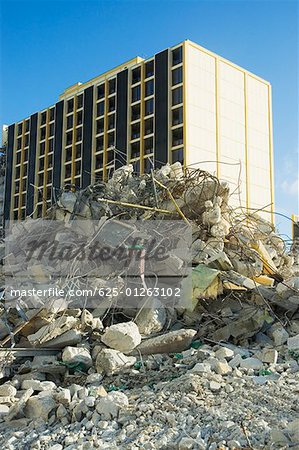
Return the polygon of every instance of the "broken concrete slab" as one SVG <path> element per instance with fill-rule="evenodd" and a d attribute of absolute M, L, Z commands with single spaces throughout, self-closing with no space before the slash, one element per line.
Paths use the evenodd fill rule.
<path fill-rule="evenodd" d="M 196 334 L 196 331 L 192 329 L 180 329 L 180 330 L 168 332 L 160 336 L 155 337 L 144 340 L 136 349 L 139 352 L 144 355 L 149 354 L 154 354 L 173 353 L 180 352 L 187 349 L 190 346 L 193 339 Z"/>
<path fill-rule="evenodd" d="M 139 345 L 141 341 L 141 336 L 139 332 L 138 326 L 133 322 L 125 322 L 112 325 L 106 329 L 102 337 L 101 336 L 101 341 L 109 347 L 123 352 L 129 352 Z"/>

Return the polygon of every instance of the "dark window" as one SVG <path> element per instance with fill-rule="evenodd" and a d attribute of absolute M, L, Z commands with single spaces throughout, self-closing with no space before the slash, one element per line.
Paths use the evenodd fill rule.
<path fill-rule="evenodd" d="M 101 136 L 96 138 L 96 152 L 103 150 L 104 146 L 104 143 L 103 136 Z"/>
<path fill-rule="evenodd" d="M 71 161 L 72 159 L 72 147 L 68 147 L 67 149 L 66 147 L 66 156 L 65 158 L 66 162 Z"/>
<path fill-rule="evenodd" d="M 140 142 L 138 141 L 139 142 L 133 143 L 131 145 L 131 158 L 136 158 L 140 156 Z"/>
<path fill-rule="evenodd" d="M 20 182 L 18 181 L 16 182 L 15 183 L 15 193 L 19 193 L 20 189 Z"/>
<path fill-rule="evenodd" d="M 67 133 L 66 136 L 66 145 L 71 145 L 73 140 L 73 135 L 72 131 L 71 131 Z"/>
<path fill-rule="evenodd" d="M 76 122 L 77 125 L 81 125 L 83 121 L 83 112 L 82 110 L 77 113 Z"/>
<path fill-rule="evenodd" d="M 45 158 L 43 157 L 39 159 L 39 170 L 44 170 L 45 164 Z"/>
<path fill-rule="evenodd" d="M 140 119 L 140 102 L 139 104 L 133 105 L 131 108 L 131 120 L 134 121 Z"/>
<path fill-rule="evenodd" d="M 104 102 L 101 102 L 97 104 L 97 116 L 101 116 L 104 115 Z"/>
<path fill-rule="evenodd" d="M 104 131 L 104 119 L 98 119 L 96 123 L 97 130 L 97 134 L 103 133 Z"/>
<path fill-rule="evenodd" d="M 19 124 L 18 125 L 18 129 L 17 134 L 20 135 L 22 134 L 23 124 L 21 123 Z"/>
<path fill-rule="evenodd" d="M 65 178 L 70 178 L 71 176 L 71 164 L 69 164 L 65 166 Z"/>
<path fill-rule="evenodd" d="M 13 218 L 15 221 L 18 220 L 18 211 L 14 211 L 13 216 Z"/>
<path fill-rule="evenodd" d="M 80 127 L 76 129 L 76 142 L 81 141 L 82 139 L 82 127 Z"/>
<path fill-rule="evenodd" d="M 41 125 L 47 124 L 46 123 L 46 111 L 42 113 L 41 116 Z"/>
<path fill-rule="evenodd" d="M 74 99 L 71 99 L 67 101 L 67 113 L 69 113 L 73 111 L 74 107 Z"/>
<path fill-rule="evenodd" d="M 172 125 L 177 125 L 183 123 L 183 109 L 181 106 L 180 108 L 174 109 L 172 112 Z"/>
<path fill-rule="evenodd" d="M 103 179 L 103 171 L 101 171 L 97 173 L 96 172 L 95 177 L 96 181 L 102 181 Z"/>
<path fill-rule="evenodd" d="M 81 157 L 81 145 L 82 147 L 81 143 L 77 144 L 76 143 L 75 152 L 76 152 L 75 157 L 77 159 Z"/>
<path fill-rule="evenodd" d="M 17 150 L 20 150 L 22 145 L 22 138 L 18 138 L 17 141 Z"/>
<path fill-rule="evenodd" d="M 99 169 L 103 167 L 103 153 L 96 155 L 95 168 L 95 170 Z"/>
<path fill-rule="evenodd" d="M 116 91 L 116 80 L 115 78 L 111 80 L 109 80 L 108 85 L 108 89 L 109 95 L 115 93 Z"/>
<path fill-rule="evenodd" d="M 132 102 L 135 102 L 140 100 L 141 96 L 141 90 L 140 86 L 140 85 L 133 88 L 132 89 Z"/>
<path fill-rule="evenodd" d="M 51 108 L 49 111 L 49 120 L 52 121 L 54 120 L 55 114 L 55 108 Z"/>
<path fill-rule="evenodd" d="M 181 127 L 172 131 L 172 146 L 175 146 L 183 144 L 183 127 Z"/>
<path fill-rule="evenodd" d="M 30 127 L 29 124 L 29 120 L 26 120 L 25 123 L 25 132 L 28 132 Z"/>
<path fill-rule="evenodd" d="M 24 161 L 28 161 L 28 149 L 27 149 L 25 150 L 24 151 Z"/>
<path fill-rule="evenodd" d="M 67 117 L 67 129 L 69 129 L 73 127 L 73 115 L 71 115 Z"/>
<path fill-rule="evenodd" d="M 138 82 L 140 82 L 141 78 L 141 67 L 137 67 L 136 69 L 132 70 L 132 84 L 134 84 Z"/>
<path fill-rule="evenodd" d="M 23 172 L 22 176 L 25 177 L 27 176 L 28 167 L 28 163 L 27 163 L 23 165 Z"/>
<path fill-rule="evenodd" d="M 182 87 L 181 87 L 174 89 L 172 92 L 172 104 L 173 106 L 178 104 L 182 103 L 183 99 L 183 94 Z"/>
<path fill-rule="evenodd" d="M 113 115 L 109 115 L 108 118 L 108 130 L 110 130 L 114 128 L 115 128 L 115 114 L 111 114 Z"/>
<path fill-rule="evenodd" d="M 21 152 L 17 152 L 16 156 L 17 154 L 16 160 L 16 164 L 20 164 L 21 160 Z"/>
<path fill-rule="evenodd" d="M 109 97 L 108 104 L 108 108 L 109 112 L 114 111 L 115 109 L 115 96 L 110 98 Z"/>
<path fill-rule="evenodd" d="M 154 60 L 150 61 L 145 64 L 145 78 L 146 78 L 150 77 L 154 75 Z"/>
<path fill-rule="evenodd" d="M 81 161 L 77 161 L 75 165 L 75 175 L 80 175 L 81 171 Z"/>
<path fill-rule="evenodd" d="M 152 163 L 150 159 L 151 158 L 145 158 L 144 161 L 144 171 L 147 173 L 149 173 L 153 167 Z"/>
<path fill-rule="evenodd" d="M 44 174 L 42 173 L 38 175 L 38 186 L 43 186 L 44 182 Z"/>
<path fill-rule="evenodd" d="M 182 67 L 180 67 L 178 68 L 173 70 L 172 73 L 172 84 L 173 86 L 177 84 L 179 84 L 183 82 L 183 74 Z"/>
<path fill-rule="evenodd" d="M 153 153 L 154 150 L 153 145 L 153 138 L 151 137 L 152 138 L 145 139 L 144 142 L 144 153 L 147 154 Z"/>
<path fill-rule="evenodd" d="M 104 133 L 104 119 L 100 119 L 98 120 L 97 121 L 97 134 Z"/>
<path fill-rule="evenodd" d="M 107 151 L 107 164 L 114 162 L 115 158 L 115 154 L 113 150 L 109 150 L 111 151 Z"/>
<path fill-rule="evenodd" d="M 145 83 L 145 96 L 147 97 L 154 94 L 154 82 L 155 81 L 151 80 Z"/>
<path fill-rule="evenodd" d="M 52 183 L 53 170 L 51 167 L 47 172 L 47 181 L 48 183 Z"/>
<path fill-rule="evenodd" d="M 48 168 L 54 167 L 53 166 L 53 155 L 48 155 Z"/>
<path fill-rule="evenodd" d="M 77 109 L 79 109 L 83 107 L 83 94 L 82 94 L 78 96 L 77 97 Z"/>
<path fill-rule="evenodd" d="M 101 84 L 101 85 L 97 87 L 97 98 L 98 100 L 104 98 L 105 94 L 105 84 Z"/>
<path fill-rule="evenodd" d="M 45 143 L 43 142 L 41 143 L 40 144 L 40 155 L 44 155 L 45 153 Z"/>
<path fill-rule="evenodd" d="M 46 196 L 47 200 L 51 199 L 52 193 L 52 187 L 50 186 L 49 185 L 46 189 Z"/>
<path fill-rule="evenodd" d="M 15 196 L 17 197 L 14 197 L 14 208 L 18 208 L 19 202 L 19 196 Z"/>
<path fill-rule="evenodd" d="M 49 146 L 48 150 L 49 154 L 51 152 L 53 152 L 54 148 L 54 139 L 50 139 L 52 140 L 49 140 Z"/>
<path fill-rule="evenodd" d="M 179 161 L 182 165 L 184 162 L 184 152 L 183 148 L 182 148 L 172 151 L 172 163 Z"/>
<path fill-rule="evenodd" d="M 27 147 L 29 144 L 29 135 L 25 135 L 24 140 L 24 147 Z"/>
<path fill-rule="evenodd" d="M 19 166 L 17 167 L 16 168 L 16 173 L 15 177 L 16 179 L 20 178 L 20 166 Z"/>
<path fill-rule="evenodd" d="M 25 191 L 26 191 L 26 181 L 28 180 L 24 179 L 22 181 L 22 192 Z"/>
<path fill-rule="evenodd" d="M 180 47 L 172 51 L 172 66 L 174 66 L 181 63 L 182 61 L 183 56 L 182 55 L 182 47 Z"/>
<path fill-rule="evenodd" d="M 150 119 L 145 120 L 144 125 L 144 134 L 147 135 L 153 133 L 153 118 L 148 118 Z"/>
<path fill-rule="evenodd" d="M 154 103 L 153 99 L 151 99 L 146 101 L 145 102 L 145 116 L 153 114 L 154 110 Z"/>
<path fill-rule="evenodd" d="M 40 140 L 44 140 L 46 136 L 46 127 L 44 127 L 40 129 Z"/>
<path fill-rule="evenodd" d="M 140 137 L 140 123 L 136 123 L 131 126 L 131 139 L 136 139 Z"/>
<path fill-rule="evenodd" d="M 140 173 L 140 160 L 139 160 L 133 163 L 133 169 L 135 173 Z"/>
<path fill-rule="evenodd" d="M 54 136 L 54 124 L 50 124 L 49 129 L 49 136 Z"/>
<path fill-rule="evenodd" d="M 115 145 L 115 139 L 114 132 L 110 132 L 109 134 L 108 132 L 108 148 Z"/>

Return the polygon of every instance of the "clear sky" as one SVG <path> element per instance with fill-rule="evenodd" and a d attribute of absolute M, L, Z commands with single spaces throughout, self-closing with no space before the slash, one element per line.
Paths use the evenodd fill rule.
<path fill-rule="evenodd" d="M 298 209 L 298 5 L 297 1 L 239 0 L 224 1 L 178 0 L 136 0 L 132 1 L 72 0 L 51 0 L 27 1 L 1 0 L 1 99 L 0 124 L 12 123 L 56 102 L 59 94 L 67 87 L 79 81 L 83 82 L 135 56 L 149 57 L 160 50 L 186 39 L 190 39 L 270 81 L 273 89 L 273 108 L 275 165 L 276 211 L 289 216 Z M 277 215 L 276 222 L 281 232 L 290 234 L 290 222 Z"/>

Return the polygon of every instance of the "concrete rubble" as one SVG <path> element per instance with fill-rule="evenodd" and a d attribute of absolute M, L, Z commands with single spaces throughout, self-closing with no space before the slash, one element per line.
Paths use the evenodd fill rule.
<path fill-rule="evenodd" d="M 95 219 L 103 223 L 115 217 L 138 220 L 183 220 L 192 227 L 192 268 L 191 273 L 192 289 L 180 305 L 165 305 L 161 298 L 152 298 L 140 307 L 119 308 L 120 297 L 115 304 L 74 307 L 63 299 L 35 308 L 1 306 L 0 333 L 0 442 L 5 449 L 55 450 L 124 449 L 252 449 L 299 448 L 299 296 L 299 273 L 293 264 L 294 256 L 287 251 L 283 240 L 272 225 L 255 214 L 245 215 L 230 206 L 230 196 L 228 184 L 201 170 L 184 172 L 179 162 L 140 176 L 134 175 L 132 165 L 117 169 L 108 183 L 100 182 L 80 191 L 62 191 L 57 203 L 48 211 L 48 219 L 67 224 L 77 219 Z M 110 266 L 91 278 L 96 287 L 106 287 L 113 271 Z M 24 230 L 33 236 L 39 228 L 38 222 L 28 218 L 20 228 L 20 241 L 25 235 Z M 44 283 L 49 275 L 47 268 L 35 261 L 30 270 Z M 179 269 L 181 262 L 176 255 L 170 261 L 171 268 Z M 56 233 L 56 242 L 66 240 L 65 230 Z M 124 285 L 125 277 L 116 276 L 119 287 Z M 78 233 L 84 234 L 84 228 L 78 223 Z M 18 268 L 22 255 L 13 265 Z M 115 239 L 121 238 L 117 231 Z"/>

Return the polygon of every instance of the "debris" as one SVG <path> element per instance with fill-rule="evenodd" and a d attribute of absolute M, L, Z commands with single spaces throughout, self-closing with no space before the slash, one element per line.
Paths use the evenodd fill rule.
<path fill-rule="evenodd" d="M 96 368 L 97 372 L 102 373 L 102 372 L 110 375 L 114 373 L 119 372 L 121 368 L 132 366 L 136 362 L 136 358 L 131 356 L 126 356 L 121 352 L 117 350 L 111 349 L 102 349 L 99 353 L 96 359 Z"/>
<path fill-rule="evenodd" d="M 141 337 L 137 325 L 133 322 L 125 322 L 112 325 L 106 329 L 102 337 L 101 336 L 101 341 L 109 347 L 124 352 L 128 352 L 132 350 L 141 343 Z"/>
<path fill-rule="evenodd" d="M 150 354 L 173 353 L 181 352 L 190 346 L 192 340 L 196 333 L 196 331 L 191 329 L 180 329 L 182 330 L 173 331 L 166 333 L 162 335 L 144 340 L 136 349 L 143 355 Z"/>

